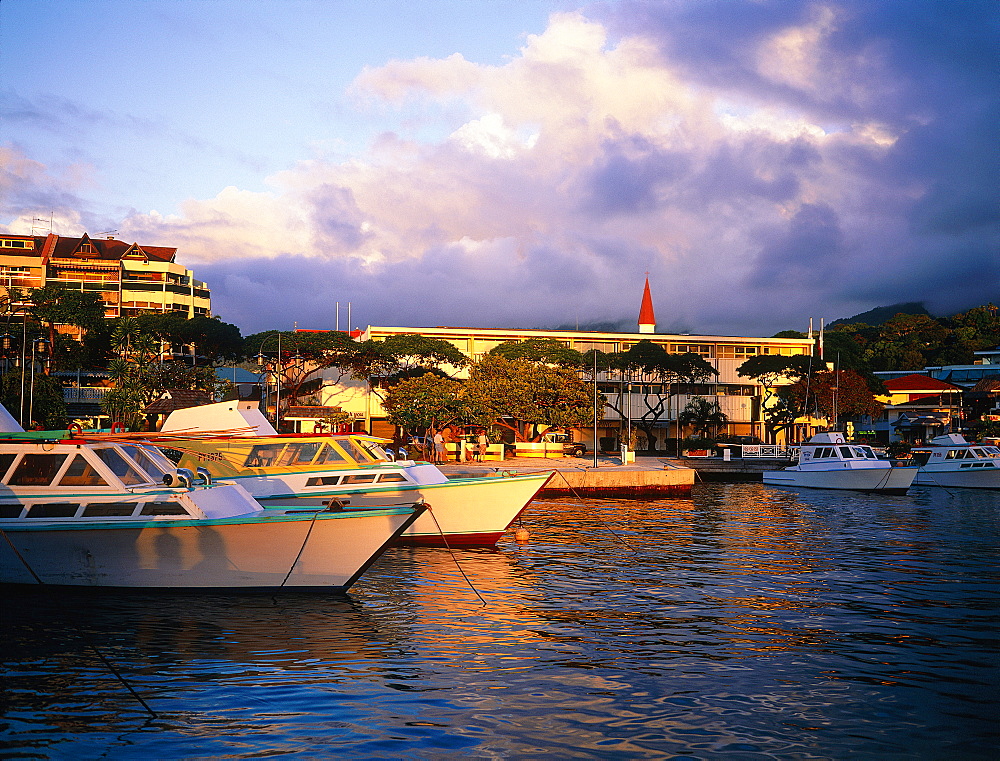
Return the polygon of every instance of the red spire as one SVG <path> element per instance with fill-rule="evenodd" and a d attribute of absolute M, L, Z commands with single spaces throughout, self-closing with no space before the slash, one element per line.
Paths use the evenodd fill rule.
<path fill-rule="evenodd" d="M 638 320 L 639 332 L 654 332 L 656 322 L 652 302 L 649 284 L 647 276 L 645 283 L 641 306 Z"/>

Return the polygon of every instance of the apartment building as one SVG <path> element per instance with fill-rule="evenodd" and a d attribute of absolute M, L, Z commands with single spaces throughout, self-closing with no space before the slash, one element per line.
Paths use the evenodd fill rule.
<path fill-rule="evenodd" d="M 206 284 L 193 278 L 193 272 L 175 261 L 177 248 L 132 244 L 113 238 L 70 237 L 51 234 L 44 236 L 23 236 L 4 234 L 0 236 L 0 284 L 12 298 L 12 308 L 18 312 L 24 305 L 23 299 L 31 289 L 53 284 L 98 294 L 106 305 L 106 317 L 112 318 L 137 315 L 143 312 L 181 312 L 190 318 L 211 315 L 210 290 Z"/>

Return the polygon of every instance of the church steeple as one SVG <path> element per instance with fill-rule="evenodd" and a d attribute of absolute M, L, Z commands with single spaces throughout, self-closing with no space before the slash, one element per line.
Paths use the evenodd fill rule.
<path fill-rule="evenodd" d="M 638 332 L 643 334 L 648 333 L 650 334 L 655 333 L 655 326 L 656 322 L 652 302 L 648 278 L 648 275 L 646 278 L 638 321 Z"/>

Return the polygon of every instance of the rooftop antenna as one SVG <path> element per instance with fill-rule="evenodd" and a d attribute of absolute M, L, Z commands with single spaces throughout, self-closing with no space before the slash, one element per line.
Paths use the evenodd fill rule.
<path fill-rule="evenodd" d="M 32 237 L 37 234 L 51 234 L 53 226 L 53 212 L 50 211 L 50 216 L 48 220 L 34 216 L 32 220 L 31 233 Z"/>

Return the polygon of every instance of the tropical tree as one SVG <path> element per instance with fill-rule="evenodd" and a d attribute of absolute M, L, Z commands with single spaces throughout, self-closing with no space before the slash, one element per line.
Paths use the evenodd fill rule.
<path fill-rule="evenodd" d="M 727 425 L 729 421 L 728 417 L 721 409 L 718 402 L 711 402 L 703 397 L 695 396 L 688 403 L 678 416 L 678 424 L 682 426 L 690 426 L 694 428 L 695 433 L 699 433 L 706 437 L 714 436 L 720 427 Z"/>
<path fill-rule="evenodd" d="M 584 355 L 555 339 L 549 338 L 532 338 L 522 341 L 506 341 L 491 349 L 488 354 L 500 356 L 509 359 L 521 359 L 564 367 L 581 367 L 584 361 Z"/>
<path fill-rule="evenodd" d="M 639 393 L 643 406 L 636 417 L 634 410 L 627 412 L 622 409 L 621 399 L 607 401 L 623 418 L 628 414 L 643 432 L 650 452 L 655 449 L 656 440 L 655 429 L 661 420 L 669 411 L 675 391 L 675 385 L 704 383 L 719 372 L 700 355 L 693 353 L 673 354 L 666 351 L 663 346 L 644 339 L 631 346 L 627 351 L 604 356 L 608 369 L 617 369 L 633 384 L 639 384 L 640 388 L 647 385 L 666 385 L 666 393 L 655 389 L 648 393 Z M 598 361 L 598 369 L 604 363 Z"/>
<path fill-rule="evenodd" d="M 426 435 L 430 428 L 439 429 L 448 425 L 467 420 L 471 417 L 465 385 L 461 382 L 432 373 L 426 373 L 419 376 L 401 380 L 390 387 L 383 401 L 383 408 L 387 411 L 390 422 L 401 427 L 408 433 Z"/>
<path fill-rule="evenodd" d="M 199 356 L 205 364 L 214 364 L 225 361 L 235 361 L 242 358 L 245 354 L 244 340 L 237 326 L 224 322 L 214 317 L 197 316 L 189 319 L 183 313 L 169 312 L 167 313 L 149 313 L 136 318 L 144 329 L 157 335 L 164 341 L 171 344 L 190 345 L 194 347 L 193 355 L 196 361 Z"/>
<path fill-rule="evenodd" d="M 789 426 L 796 416 L 788 406 L 791 397 L 783 397 L 779 400 L 776 389 L 782 381 L 790 383 L 810 375 L 815 370 L 820 370 L 819 362 L 814 363 L 811 357 L 804 355 L 757 355 L 743 362 L 736 370 L 739 376 L 755 380 L 762 388 L 762 409 L 767 441 L 773 442 L 775 433 Z"/>
<path fill-rule="evenodd" d="M 341 358 L 342 366 L 348 368 L 356 379 L 369 381 L 372 391 L 382 399 L 394 379 L 407 376 L 417 370 L 440 369 L 447 367 L 460 368 L 468 366 L 470 359 L 449 341 L 415 334 L 400 334 L 378 341 L 372 340 L 356 343 L 352 353 Z"/>
<path fill-rule="evenodd" d="M 28 312 L 48 328 L 50 344 L 55 345 L 56 324 L 72 325 L 88 331 L 105 318 L 105 305 L 99 295 L 93 292 L 70 289 L 54 284 L 50 284 L 30 291 Z"/>
<path fill-rule="evenodd" d="M 594 409 L 589 389 L 576 371 L 521 359 L 507 359 L 501 356 L 488 354 L 471 367 L 469 379 L 466 383 L 468 403 L 475 422 L 484 426 L 493 425 L 511 432 L 516 441 L 538 441 L 543 434 L 542 426 L 565 428 L 578 427 L 593 417 Z"/>
<path fill-rule="evenodd" d="M 67 421 L 67 411 L 61 383 L 54 377 L 38 372 L 26 382 L 19 368 L 2 375 L 0 382 L 0 402 L 15 418 L 19 418 L 23 427 L 30 428 L 36 422 L 48 431 L 64 428 Z"/>
<path fill-rule="evenodd" d="M 832 420 L 836 427 L 840 419 L 867 417 L 874 418 L 881 414 L 884 406 L 876 400 L 866 380 L 860 373 L 850 369 L 837 371 L 824 370 L 814 374 L 810 379 L 799 379 L 783 389 L 789 408 L 793 410 L 816 412 L 820 416 Z"/>
<path fill-rule="evenodd" d="M 245 337 L 244 352 L 246 356 L 267 368 L 281 388 L 281 406 L 286 409 L 296 403 L 301 395 L 315 391 L 309 387 L 319 380 L 319 373 L 325 369 L 339 370 L 339 375 L 331 380 L 334 384 L 350 374 L 350 368 L 359 345 L 345 332 L 335 331 L 309 332 L 266 331 Z M 278 410 L 279 420 L 282 413 Z"/>
<path fill-rule="evenodd" d="M 102 399 L 101 406 L 113 423 L 119 423 L 134 430 L 141 429 L 143 421 L 143 411 L 150 401 L 150 391 L 146 381 L 148 370 L 158 362 L 160 355 L 158 338 L 153 334 L 143 330 L 136 318 L 121 318 L 112 333 L 111 344 L 117 356 L 109 363 L 108 370 L 114 387 Z"/>

